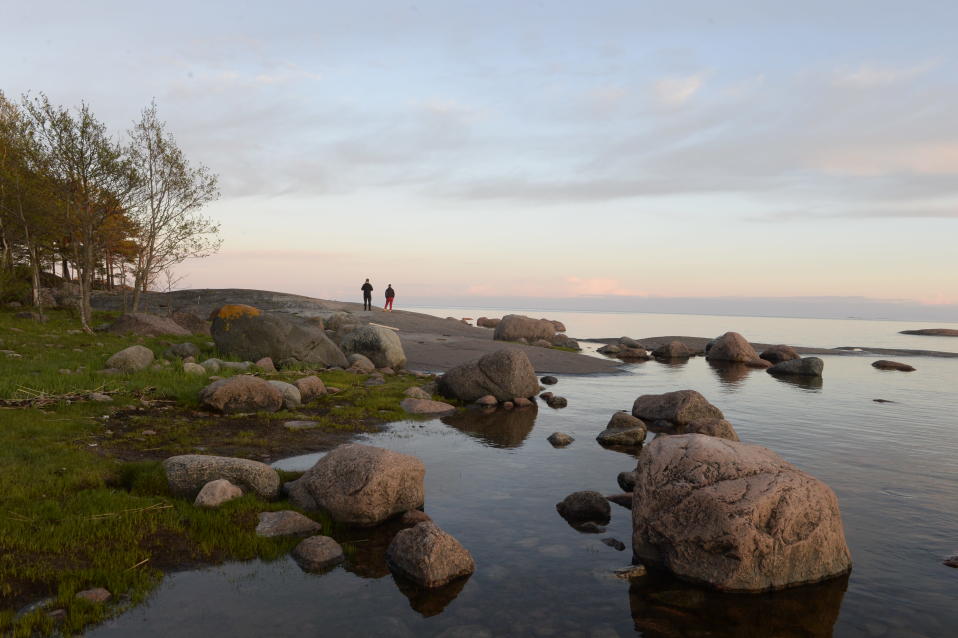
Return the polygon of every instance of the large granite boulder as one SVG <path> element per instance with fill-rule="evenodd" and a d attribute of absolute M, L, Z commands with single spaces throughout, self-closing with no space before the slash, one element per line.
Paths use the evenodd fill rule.
<path fill-rule="evenodd" d="M 790 360 L 799 359 L 800 355 L 790 346 L 782 344 L 768 347 L 759 354 L 760 358 L 775 364 Z"/>
<path fill-rule="evenodd" d="M 459 578 L 472 574 L 475 570 L 475 562 L 471 555 L 454 537 L 442 530 L 432 522 L 425 521 L 397 533 L 388 547 L 386 555 L 388 566 L 394 571 L 423 587 L 432 588 L 439 587 Z"/>
<path fill-rule="evenodd" d="M 817 377 L 821 377 L 823 372 L 824 362 L 821 358 L 815 357 L 806 357 L 802 358 L 784 360 L 770 367 L 766 371 L 772 374 L 804 376 Z"/>
<path fill-rule="evenodd" d="M 122 315 L 111 324 L 106 331 L 113 334 L 130 334 L 142 336 L 151 336 L 172 335 L 185 336 L 191 334 L 188 330 L 179 325 L 172 318 L 144 313 L 131 313 Z"/>
<path fill-rule="evenodd" d="M 510 401 L 517 397 L 533 397 L 538 393 L 539 385 L 534 369 L 525 352 L 515 349 L 504 349 L 485 355 L 476 361 L 457 366 L 449 370 L 439 379 L 438 390 L 442 396 L 459 399 L 466 402 L 472 402 L 486 395 L 492 395 L 499 401 Z"/>
<path fill-rule="evenodd" d="M 401 342 L 396 332 L 390 329 L 371 325 L 365 325 L 352 330 L 343 337 L 340 342 L 342 349 L 346 355 L 355 354 L 363 355 L 378 368 L 387 368 L 398 369 L 405 366 L 406 358 Z"/>
<path fill-rule="evenodd" d="M 145 369 L 154 361 L 155 356 L 152 350 L 142 345 L 133 345 L 122 350 L 116 353 L 109 358 L 106 363 L 107 367 L 120 370 L 127 372 L 133 372 Z"/>
<path fill-rule="evenodd" d="M 761 592 L 825 580 L 849 572 L 851 564 L 835 493 L 825 484 L 788 463 L 767 448 L 694 434 L 655 438 L 639 457 L 633 503 L 633 545 L 635 558 L 642 563 L 660 565 L 684 580 L 703 583 L 724 591 Z"/>
<path fill-rule="evenodd" d="M 706 356 L 707 360 L 739 362 L 752 365 L 762 361 L 753 347 L 741 334 L 734 332 L 727 332 L 717 339 L 713 345 L 708 350 Z"/>
<path fill-rule="evenodd" d="M 711 404 L 699 393 L 693 390 L 682 390 L 656 395 L 642 395 L 635 400 L 632 410 L 632 415 L 649 425 L 651 430 L 658 422 L 663 421 L 671 424 L 680 425 L 702 418 L 714 418 L 723 419 L 724 415 L 719 408 Z"/>
<path fill-rule="evenodd" d="M 503 317 L 495 328 L 493 338 L 497 340 L 508 341 L 516 341 L 522 338 L 530 342 L 540 339 L 550 340 L 557 332 L 554 322 L 544 319 L 534 319 L 526 316 L 510 314 Z"/>
<path fill-rule="evenodd" d="M 268 356 L 274 361 L 294 359 L 306 364 L 347 367 L 346 355 L 327 336 L 321 326 L 292 316 L 264 312 L 251 306 L 233 304 L 222 306 L 215 312 L 211 332 L 218 350 L 223 354 L 254 362 Z"/>
<path fill-rule="evenodd" d="M 397 514 L 421 507 L 424 503 L 424 465 L 418 458 L 372 446 L 357 444 L 348 444 L 337 447 L 321 459 L 299 479 L 288 484 L 292 504 L 305 509 L 326 509 L 337 522 L 362 526 L 374 526 Z"/>
<path fill-rule="evenodd" d="M 280 477 L 274 469 L 263 463 L 246 459 L 205 455 L 180 455 L 167 458 L 162 464 L 173 495 L 195 497 L 207 483 L 220 479 L 224 479 L 246 491 L 252 491 L 264 498 L 272 499 L 278 496 L 280 488 Z"/>
<path fill-rule="evenodd" d="M 207 386 L 200 391 L 199 398 L 201 404 L 215 411 L 228 414 L 260 411 L 275 412 L 282 408 L 284 404 L 284 394 L 269 382 L 254 376 L 241 375 L 218 380 Z"/>

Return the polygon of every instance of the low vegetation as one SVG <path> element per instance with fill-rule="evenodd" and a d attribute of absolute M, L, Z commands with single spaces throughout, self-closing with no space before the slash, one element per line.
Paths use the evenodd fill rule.
<path fill-rule="evenodd" d="M 160 461 L 170 455 L 185 453 L 227 454 L 266 461 L 330 447 L 358 432 L 375 430 L 386 422 L 404 418 L 399 406 L 405 389 L 423 381 L 407 375 L 386 376 L 384 386 L 365 387 L 366 376 L 336 371 L 317 373 L 327 386 L 342 389 L 297 410 L 268 414 L 217 416 L 201 410 L 196 395 L 208 380 L 183 373 L 178 361 L 128 375 L 100 374 L 109 355 L 133 343 L 142 343 L 160 357 L 170 342 L 161 338 L 124 337 L 102 333 L 90 336 L 75 329 L 76 319 L 54 311 L 45 323 L 15 317 L 11 311 L 0 311 L 0 467 L 0 633 L 6 635 L 71 634 L 143 600 L 166 571 L 227 560 L 270 559 L 286 554 L 296 540 L 258 538 L 254 532 L 258 511 L 290 509 L 288 501 L 268 503 L 248 495 L 214 510 L 202 510 L 169 494 Z M 76 598 L 77 591 L 103 586 L 114 595 L 108 604 L 95 604 Z M 291 431 L 282 426 L 286 420 L 315 420 L 315 428 Z M 203 356 L 215 356 L 206 337 L 187 337 L 203 350 Z M 278 373 L 261 376 L 291 380 L 305 372 Z M 90 399 L 93 392 L 108 395 L 110 402 Z M 110 318 L 98 313 L 94 324 Z M 328 531 L 332 523 L 320 520 Z"/>

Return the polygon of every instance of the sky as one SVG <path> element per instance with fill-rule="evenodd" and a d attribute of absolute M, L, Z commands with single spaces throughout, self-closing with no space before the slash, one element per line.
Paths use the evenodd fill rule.
<path fill-rule="evenodd" d="M 354 301 L 366 276 L 379 292 L 392 282 L 398 304 L 501 306 L 662 310 L 722 304 L 750 315 L 786 306 L 794 313 L 958 320 L 958 67 L 958 2 L 942 1 L 615 1 L 241 2 L 0 2 L 0 87 L 9 97 L 42 90 L 55 102 L 74 106 L 83 100 L 119 135 L 152 99 L 189 159 L 219 174 L 222 197 L 203 212 L 221 224 L 221 253 L 181 265 L 179 288 L 234 287 L 274 290 Z"/>

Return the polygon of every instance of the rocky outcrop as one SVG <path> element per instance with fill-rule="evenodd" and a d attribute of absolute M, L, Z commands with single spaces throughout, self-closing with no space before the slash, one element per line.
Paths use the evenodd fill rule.
<path fill-rule="evenodd" d="M 540 339 L 550 340 L 557 332 L 554 323 L 545 319 L 534 319 L 526 316 L 510 314 L 503 317 L 495 328 L 493 339 L 504 341 L 516 341 L 520 339 L 525 339 L 530 342 Z"/>
<path fill-rule="evenodd" d="M 594 491 L 579 491 L 569 495 L 562 501 L 556 504 L 556 508 L 559 514 L 570 523 L 594 522 L 603 525 L 609 522 L 611 515 L 611 509 L 608 501 L 601 493 Z"/>
<path fill-rule="evenodd" d="M 908 364 L 887 360 L 877 360 L 870 365 L 880 370 L 885 370 L 902 371 L 906 372 L 911 371 L 915 371 L 914 367 Z"/>
<path fill-rule="evenodd" d="M 938 328 L 933 328 L 931 329 L 926 329 L 908 330 L 900 331 L 900 334 L 930 336 L 939 336 L 958 337 L 958 330 L 954 329 Z"/>
<path fill-rule="evenodd" d="M 438 390 L 442 396 L 459 399 L 468 402 L 474 401 L 485 395 L 492 395 L 499 401 L 509 401 L 516 397 L 533 397 L 538 391 L 539 385 L 534 369 L 525 352 L 515 349 L 504 349 L 483 356 L 478 360 L 452 368 L 439 379 Z"/>
<path fill-rule="evenodd" d="M 817 357 L 807 357 L 803 358 L 791 359 L 779 362 L 766 370 L 770 374 L 818 377 L 822 377 L 824 361 Z"/>
<path fill-rule="evenodd" d="M 141 336 L 151 336 L 172 335 L 185 336 L 191 333 L 170 318 L 144 313 L 130 313 L 122 315 L 107 327 L 106 331 L 113 334 L 131 334 Z"/>
<path fill-rule="evenodd" d="M 109 358 L 106 363 L 106 367 L 128 372 L 133 372 L 145 369 L 153 362 L 155 357 L 153 351 L 146 347 L 141 345 L 135 345 L 126 348 L 116 353 Z"/>
<path fill-rule="evenodd" d="M 266 499 L 272 499 L 278 496 L 280 488 L 280 477 L 274 469 L 263 463 L 246 459 L 204 455 L 181 455 L 167 458 L 162 464 L 171 491 L 174 495 L 194 497 L 207 483 L 220 479 L 224 479 Z"/>
<path fill-rule="evenodd" d="M 415 457 L 367 445 L 349 444 L 337 447 L 321 459 L 298 480 L 290 483 L 290 499 L 293 504 L 305 509 L 324 508 L 338 522 L 363 526 L 376 525 L 397 514 L 421 507 L 424 503 L 424 464 Z"/>
<path fill-rule="evenodd" d="M 688 347 L 683 342 L 674 340 L 667 343 L 662 344 L 655 348 L 652 353 L 655 358 L 668 360 L 679 359 L 688 359 L 692 354 Z"/>
<path fill-rule="evenodd" d="M 201 404 L 215 411 L 227 414 L 264 411 L 275 412 L 282 408 L 284 404 L 284 394 L 269 382 L 259 378 L 247 375 L 240 375 L 229 378 L 217 380 L 200 391 L 199 398 Z"/>
<path fill-rule="evenodd" d="M 432 522 L 421 522 L 413 527 L 399 531 L 393 539 L 387 550 L 386 557 L 390 569 L 411 580 L 422 587 L 433 588 L 442 586 L 453 580 L 472 574 L 475 570 L 475 563 L 470 553 L 452 536 L 442 530 Z"/>
<path fill-rule="evenodd" d="M 282 362 L 287 359 L 293 359 L 306 364 L 347 367 L 346 355 L 327 337 L 321 326 L 296 318 L 276 313 L 267 313 L 250 306 L 234 304 L 223 306 L 215 311 L 211 332 L 218 349 L 222 354 L 253 361 L 266 357 Z"/>
<path fill-rule="evenodd" d="M 758 355 L 751 345 L 741 334 L 734 332 L 727 332 L 717 339 L 707 352 L 706 359 L 713 361 L 729 361 L 764 367 L 767 365 Z"/>
<path fill-rule="evenodd" d="M 318 535 L 304 539 L 292 550 L 291 555 L 297 563 L 304 571 L 315 572 L 322 571 L 344 561 L 344 553 L 342 548 L 333 538 L 326 536 Z"/>
<path fill-rule="evenodd" d="M 633 501 L 633 544 L 635 558 L 645 564 L 658 564 L 686 580 L 703 583 L 724 591 L 762 592 L 825 580 L 849 572 L 851 563 L 835 494 L 822 482 L 792 466 L 766 448 L 695 434 L 655 438 L 639 457 Z"/>
<path fill-rule="evenodd" d="M 632 415 L 646 423 L 652 429 L 660 421 L 676 425 L 686 424 L 699 419 L 715 418 L 723 419 L 724 415 L 720 409 L 710 403 L 699 393 L 693 390 L 683 390 L 656 395 L 642 395 L 635 400 L 632 410 Z"/>
<path fill-rule="evenodd" d="M 375 368 L 383 368 L 387 367 L 397 369 L 404 367 L 406 363 L 406 357 L 400 340 L 396 332 L 390 329 L 366 324 L 349 332 L 341 339 L 340 344 L 345 354 L 361 354 L 374 364 Z"/>
<path fill-rule="evenodd" d="M 224 503 L 242 496 L 243 492 L 241 488 L 224 479 L 218 479 L 205 484 L 197 495 L 194 501 L 194 505 L 198 507 L 210 508 L 214 508 L 218 507 Z"/>
<path fill-rule="evenodd" d="M 786 361 L 800 359 L 800 355 L 790 346 L 781 344 L 771 346 L 767 348 L 759 355 L 761 359 L 765 360 L 773 364 L 777 364 Z"/>

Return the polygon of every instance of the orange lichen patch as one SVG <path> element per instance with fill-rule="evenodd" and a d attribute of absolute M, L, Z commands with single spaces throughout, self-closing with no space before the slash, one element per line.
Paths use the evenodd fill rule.
<path fill-rule="evenodd" d="M 241 304 L 229 304 L 221 307 L 217 312 L 218 317 L 225 320 L 231 320 L 240 318 L 246 316 L 258 316 L 262 314 L 262 311 L 254 307 Z"/>

